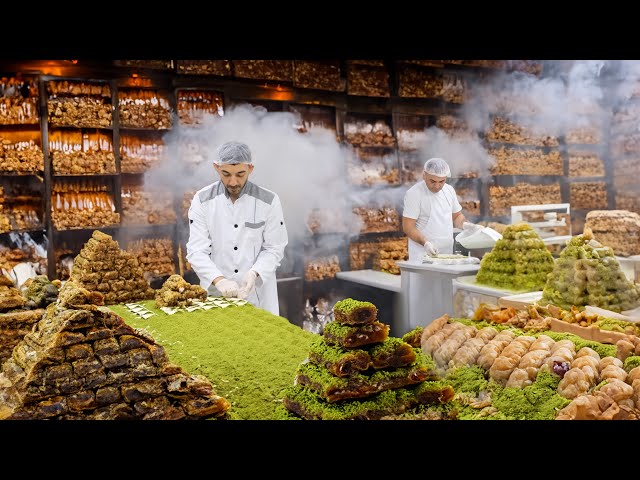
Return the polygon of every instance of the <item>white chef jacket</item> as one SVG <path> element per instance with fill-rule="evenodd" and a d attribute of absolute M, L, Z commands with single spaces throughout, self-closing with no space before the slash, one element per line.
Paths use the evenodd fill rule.
<path fill-rule="evenodd" d="M 403 211 L 403 217 L 416 219 L 416 226 L 438 249 L 439 253 L 453 254 L 453 229 L 452 214 L 462 210 L 455 191 L 451 185 L 445 184 L 437 194 L 430 191 L 423 180 L 415 184 L 405 193 Z M 409 260 L 421 261 L 424 255 L 424 246 L 409 238 L 408 243 L 408 252 Z"/>
<path fill-rule="evenodd" d="M 212 281 L 221 275 L 240 284 L 245 274 L 252 269 L 258 273 L 255 290 L 247 299 L 250 303 L 279 316 L 279 307 L 277 289 L 276 271 L 284 255 L 284 249 L 288 242 L 288 236 L 279 196 L 274 192 L 247 181 L 235 203 L 231 201 L 222 182 L 217 181 L 201 189 L 195 193 L 188 212 L 190 235 L 186 245 L 187 253 L 186 257 L 200 281 L 200 285 L 212 296 L 222 296 Z"/>

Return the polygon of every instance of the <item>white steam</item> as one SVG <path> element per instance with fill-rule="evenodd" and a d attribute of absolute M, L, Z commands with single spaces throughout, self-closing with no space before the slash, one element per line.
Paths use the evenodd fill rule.
<path fill-rule="evenodd" d="M 269 112 L 265 109 L 247 104 L 241 104 L 228 109 L 222 117 L 208 115 L 198 127 L 177 125 L 165 139 L 167 158 L 161 167 L 147 174 L 145 184 L 150 185 L 165 185 L 177 192 L 194 191 L 218 180 L 213 164 L 217 147 L 226 141 L 235 140 L 247 143 L 250 147 L 255 168 L 249 180 L 279 194 L 282 203 L 290 239 L 299 240 L 309 235 L 307 219 L 312 209 L 319 208 L 340 212 L 351 211 L 346 167 L 347 149 L 338 143 L 333 131 L 313 126 L 305 133 L 300 133 L 294 128 L 300 119 L 292 112 Z"/>
<path fill-rule="evenodd" d="M 302 133 L 295 128 L 302 123 L 299 114 L 290 112 L 269 112 L 262 107 L 240 104 L 226 110 L 222 116 L 210 115 L 200 127 L 177 125 L 165 138 L 167 158 L 161 167 L 149 172 L 145 178 L 145 184 L 173 190 L 178 195 L 201 188 L 218 179 L 212 165 L 216 149 L 221 143 L 231 140 L 243 141 L 251 147 L 255 165 L 250 181 L 276 192 L 281 199 L 292 245 L 299 241 L 304 242 L 312 236 L 308 226 L 309 215 L 315 208 L 336 213 L 325 217 L 324 221 L 340 223 L 343 233 L 345 223 L 349 234 L 357 234 L 362 224 L 360 218 L 352 213 L 353 206 L 373 207 L 394 206 L 401 212 L 403 195 L 413 182 L 392 185 L 384 180 L 361 184 L 352 181 L 354 149 L 339 143 L 333 130 L 315 126 Z M 490 179 L 490 170 L 496 160 L 488 154 L 486 137 L 497 115 L 535 132 L 559 137 L 576 128 L 595 126 L 605 132 L 613 112 L 621 100 L 640 93 L 640 61 L 582 61 L 544 61 L 544 72 L 538 76 L 521 72 L 494 72 L 467 83 L 468 92 L 465 104 L 447 111 L 464 121 L 468 129 L 467 135 L 452 135 L 434 126 L 407 132 L 416 149 L 414 163 L 404 167 L 419 174 L 425 161 L 434 156 L 445 158 L 451 166 L 453 178 L 473 171 L 485 180 Z M 381 164 L 386 173 L 390 162 L 403 163 L 401 151 L 397 157 L 392 155 L 377 163 L 367 163 L 355 174 L 368 178 Z"/>

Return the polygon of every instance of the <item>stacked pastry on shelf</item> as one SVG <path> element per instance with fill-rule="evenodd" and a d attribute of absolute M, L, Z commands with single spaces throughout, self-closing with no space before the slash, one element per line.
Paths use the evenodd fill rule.
<path fill-rule="evenodd" d="M 559 143 L 557 138 L 548 132 L 534 129 L 526 125 L 522 125 L 504 117 L 498 116 L 494 116 L 491 128 L 486 134 L 486 138 L 491 142 L 516 144 L 519 145 L 528 145 L 546 147 L 557 147 Z"/>
<path fill-rule="evenodd" d="M 453 388 L 438 379 L 433 362 L 418 348 L 399 338 L 389 337 L 389 326 L 377 321 L 377 308 L 373 303 L 347 298 L 336 303 L 333 308 L 335 320 L 326 325 L 322 336 L 312 343 L 307 360 L 298 366 L 294 384 L 283 391 L 283 404 L 290 416 L 306 419 L 379 419 L 386 416 L 399 415 L 419 405 L 448 402 L 453 396 Z"/>
<path fill-rule="evenodd" d="M 612 248 L 615 254 L 623 256 L 637 255 L 640 254 L 640 215 L 636 212 L 624 210 L 593 210 L 586 213 L 585 228 L 591 229 L 595 238 L 600 242 Z"/>
<path fill-rule="evenodd" d="M 82 128 L 110 128 L 113 123 L 113 107 L 111 103 L 111 88 L 108 82 L 89 82 L 58 80 L 47 81 L 47 119 L 52 127 L 68 126 Z"/>
<path fill-rule="evenodd" d="M 319 257 L 305 260 L 304 265 L 304 277 L 306 281 L 312 282 L 335 278 L 335 274 L 341 271 L 339 259 L 337 255 L 331 255 L 324 257 Z"/>
<path fill-rule="evenodd" d="M 509 186 L 493 185 L 489 186 L 489 212 L 491 216 L 509 216 L 510 212 L 511 206 L 516 205 L 543 204 L 553 204 L 562 203 L 562 198 L 561 187 L 559 182 L 552 183 L 547 185 L 541 185 L 525 182 L 518 182 L 513 186 Z"/>

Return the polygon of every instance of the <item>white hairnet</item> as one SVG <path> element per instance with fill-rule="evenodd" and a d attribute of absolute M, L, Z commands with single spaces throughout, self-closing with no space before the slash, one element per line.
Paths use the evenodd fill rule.
<path fill-rule="evenodd" d="M 442 177 L 451 177 L 451 171 L 449 166 L 445 160 L 441 158 L 434 157 L 426 161 L 424 165 L 424 172 L 431 175 Z"/>
<path fill-rule="evenodd" d="M 223 144 L 218 147 L 217 152 L 218 158 L 213 162 L 219 165 L 226 164 L 236 164 L 243 163 L 252 164 L 252 158 L 250 148 L 244 143 L 235 141 L 231 141 Z"/>

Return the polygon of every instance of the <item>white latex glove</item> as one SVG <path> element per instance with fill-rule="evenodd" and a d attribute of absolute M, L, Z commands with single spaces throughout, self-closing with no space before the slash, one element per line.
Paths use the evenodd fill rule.
<path fill-rule="evenodd" d="M 238 297 L 239 286 L 235 281 L 224 278 L 216 282 L 215 286 L 220 292 L 224 297 Z"/>
<path fill-rule="evenodd" d="M 483 228 L 482 226 L 471 222 L 465 221 L 462 226 L 464 230 L 468 230 L 472 232 L 475 232 Z"/>
<path fill-rule="evenodd" d="M 424 248 L 427 255 L 431 256 L 435 256 L 439 254 L 437 247 L 429 241 L 427 240 L 424 244 Z"/>
<path fill-rule="evenodd" d="M 243 299 L 247 299 L 254 290 L 257 276 L 256 272 L 250 269 L 245 275 L 242 280 L 240 288 L 238 292 L 238 298 Z"/>

